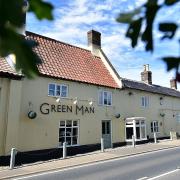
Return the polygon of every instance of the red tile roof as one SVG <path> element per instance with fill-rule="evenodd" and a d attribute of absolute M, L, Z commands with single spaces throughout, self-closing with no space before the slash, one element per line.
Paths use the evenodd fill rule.
<path fill-rule="evenodd" d="M 40 75 L 51 77 L 59 78 L 76 81 L 88 83 L 98 85 L 110 87 L 117 88 L 119 87 L 105 66 L 100 58 L 92 55 L 92 53 L 88 50 L 74 46 L 52 39 L 43 36 L 30 32 L 26 32 L 26 38 L 28 39 L 35 40 L 39 44 L 34 50 L 41 59 L 42 59 L 43 63 L 38 66 L 39 71 Z"/>
<path fill-rule="evenodd" d="M 17 79 L 19 79 L 23 76 L 19 74 L 12 68 L 11 67 L 4 58 L 0 57 L 0 76 L 3 77 L 9 77 Z"/>

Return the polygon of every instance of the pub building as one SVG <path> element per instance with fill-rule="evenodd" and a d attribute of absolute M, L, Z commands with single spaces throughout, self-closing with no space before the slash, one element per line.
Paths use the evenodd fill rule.
<path fill-rule="evenodd" d="M 54 158 L 58 158 L 62 156 L 62 143 L 66 142 L 68 155 L 89 152 L 100 149 L 100 141 L 103 137 L 105 148 L 111 148 L 132 143 L 132 135 L 134 135 L 136 143 L 145 143 L 152 139 L 155 131 L 158 138 L 168 138 L 171 131 L 173 132 L 180 133 L 180 93 L 177 89 L 177 85 L 175 80 L 171 80 L 171 88 L 164 87 L 152 84 L 152 73 L 149 69 L 149 65 L 145 65 L 144 69 L 141 73 L 141 81 L 136 81 L 120 77 L 101 48 L 101 34 L 96 31 L 92 30 L 87 33 L 88 44 L 88 48 L 85 49 L 62 42 L 34 33 L 26 31 L 24 38 L 37 41 L 39 45 L 34 48 L 34 52 L 42 59 L 42 63 L 37 65 L 40 74 L 34 79 L 28 79 L 22 74 L 15 71 L 15 63 L 14 56 L 10 55 L 5 58 L 0 58 L 0 165 L 9 164 L 9 155 L 12 148 L 16 148 L 18 152 L 16 159 L 17 164 L 33 162 L 40 160 L 45 160 Z"/>

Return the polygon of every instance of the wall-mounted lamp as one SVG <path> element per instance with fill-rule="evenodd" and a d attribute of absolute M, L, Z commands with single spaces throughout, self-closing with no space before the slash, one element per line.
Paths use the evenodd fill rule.
<path fill-rule="evenodd" d="M 91 98 L 89 101 L 89 105 L 92 106 L 93 104 L 93 100 Z"/>
<path fill-rule="evenodd" d="M 120 116 L 120 113 L 116 113 L 115 116 L 115 118 L 118 118 L 116 119 L 120 118 L 121 114 Z"/>
<path fill-rule="evenodd" d="M 131 92 L 128 92 L 128 94 L 129 96 L 133 95 L 133 92 L 129 91 Z"/>
<path fill-rule="evenodd" d="M 73 102 L 74 105 L 75 103 L 75 106 L 78 102 L 78 98 L 76 96 Z"/>
<path fill-rule="evenodd" d="M 163 117 L 166 115 L 164 113 L 160 113 L 160 116 Z"/>
<path fill-rule="evenodd" d="M 61 100 L 59 96 L 56 100 L 57 103 L 60 103 L 61 101 Z"/>
<path fill-rule="evenodd" d="M 29 111 L 28 113 L 28 117 L 31 119 L 35 119 L 37 115 L 37 113 L 33 111 Z"/>

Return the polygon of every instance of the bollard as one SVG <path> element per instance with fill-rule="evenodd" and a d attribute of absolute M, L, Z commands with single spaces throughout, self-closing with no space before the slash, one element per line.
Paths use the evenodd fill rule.
<path fill-rule="evenodd" d="M 104 152 L 104 140 L 105 139 L 101 138 L 101 152 Z"/>
<path fill-rule="evenodd" d="M 67 155 L 67 153 L 66 142 L 64 142 L 63 145 L 63 159 L 65 159 Z"/>
<path fill-rule="evenodd" d="M 157 139 L 156 132 L 154 132 L 154 143 L 157 143 Z"/>
<path fill-rule="evenodd" d="M 172 133 L 172 131 L 170 131 L 170 140 L 173 140 Z"/>
<path fill-rule="evenodd" d="M 135 137 L 136 136 L 132 135 L 132 146 L 135 147 Z"/>
<path fill-rule="evenodd" d="M 15 148 L 12 148 L 11 151 L 10 164 L 10 169 L 13 169 L 15 165 L 15 156 L 17 152 Z"/>

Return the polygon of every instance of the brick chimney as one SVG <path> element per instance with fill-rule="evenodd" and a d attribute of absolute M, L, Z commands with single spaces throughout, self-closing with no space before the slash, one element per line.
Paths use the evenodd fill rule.
<path fill-rule="evenodd" d="M 22 20 L 23 22 L 22 27 L 21 27 L 17 29 L 20 34 L 25 35 L 26 27 L 26 12 L 28 11 L 29 5 L 28 1 L 27 0 L 23 0 L 22 4 L 23 2 L 22 7 Z"/>
<path fill-rule="evenodd" d="M 177 85 L 176 78 L 175 80 L 174 78 L 170 80 L 170 86 L 172 89 L 176 89 L 177 91 Z"/>
<path fill-rule="evenodd" d="M 87 32 L 88 42 L 88 46 L 91 51 L 93 55 L 95 55 L 99 56 L 99 49 L 101 49 L 101 33 L 94 30 L 91 30 Z"/>
<path fill-rule="evenodd" d="M 152 84 L 152 73 L 149 69 L 149 64 L 145 64 L 147 65 L 144 65 L 144 70 L 145 71 L 141 72 L 141 81 L 142 81 L 148 84 Z"/>

